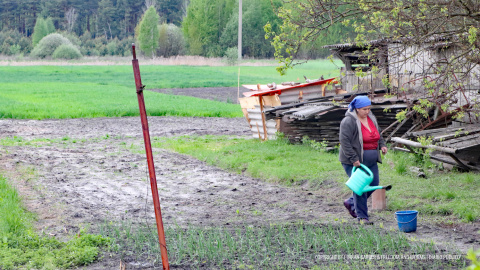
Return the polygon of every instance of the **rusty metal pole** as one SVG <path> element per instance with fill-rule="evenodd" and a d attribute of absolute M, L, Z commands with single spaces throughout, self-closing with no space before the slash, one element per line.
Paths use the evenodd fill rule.
<path fill-rule="evenodd" d="M 149 173 L 156 220 L 159 241 L 162 261 L 163 269 L 166 270 L 170 270 L 169 266 L 165 236 L 162 218 L 155 171 L 153 157 L 148 124 L 143 93 L 144 86 L 142 85 L 138 61 L 136 58 L 135 44 L 132 44 L 132 52 L 133 58 L 132 63 L 134 74 L 141 120 L 146 152 Z"/>

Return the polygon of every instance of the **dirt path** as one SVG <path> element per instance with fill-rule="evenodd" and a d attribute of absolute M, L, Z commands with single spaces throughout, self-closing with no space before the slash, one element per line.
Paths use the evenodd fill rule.
<path fill-rule="evenodd" d="M 30 141 L 30 145 L 0 147 L 0 171 L 6 171 L 19 190 L 28 209 L 38 214 L 37 228 L 49 234 L 61 237 L 78 231 L 80 227 L 92 227 L 106 220 L 127 219 L 131 220 L 154 219 L 139 117 L 122 118 L 71 119 L 67 120 L 0 120 L 0 139 L 18 137 L 23 138 L 23 142 Z M 218 169 L 193 158 L 164 150 L 156 149 L 154 155 L 163 216 L 165 225 L 180 224 L 227 226 L 238 224 L 261 224 L 302 221 L 319 223 L 328 222 L 354 222 L 344 210 L 341 201 L 347 194 L 341 192 L 335 179 L 328 179 L 321 190 L 311 188 L 307 185 L 296 187 L 286 187 Z M 151 137 L 205 134 L 251 137 L 244 119 L 155 117 L 149 117 Z M 418 232 L 410 235 L 425 240 L 433 240 L 445 246 L 451 242 L 464 253 L 471 246 L 480 247 L 480 223 L 441 226 L 419 220 Z M 385 228 L 396 227 L 395 219 L 377 217 L 377 221 L 384 223 Z M 89 269 L 101 269 L 106 266 L 96 264 Z"/>
<path fill-rule="evenodd" d="M 250 91 L 240 85 L 240 88 L 236 87 L 226 87 L 204 88 L 183 88 L 161 89 L 150 89 L 150 91 L 167 94 L 190 96 L 218 101 L 238 104 L 238 97 L 243 97 L 243 92 Z"/>

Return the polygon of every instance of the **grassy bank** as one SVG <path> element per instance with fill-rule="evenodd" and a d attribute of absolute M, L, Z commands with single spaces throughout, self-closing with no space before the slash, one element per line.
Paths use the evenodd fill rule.
<path fill-rule="evenodd" d="M 25 119 L 103 117 L 138 116 L 138 108 L 132 66 L 123 66 L 0 66 L 0 83 L 2 87 L 0 94 L 0 118 L 14 118 Z M 142 82 L 146 85 L 146 89 L 167 88 L 237 86 L 238 67 L 180 66 L 141 66 Z M 145 98 L 148 114 L 154 116 L 164 116 L 239 117 L 243 115 L 238 105 L 181 96 L 173 96 L 145 91 Z M 240 84 L 251 84 L 290 81 L 304 81 L 304 75 L 310 78 L 317 78 L 321 75 L 327 77 L 337 75 L 336 67 L 327 60 L 315 61 L 291 71 L 287 76 L 281 77 L 276 72 L 274 67 L 256 66 L 242 66 L 240 73 Z"/>
<path fill-rule="evenodd" d="M 102 236 L 87 234 L 82 231 L 67 242 L 62 242 L 52 237 L 40 236 L 35 233 L 31 225 L 34 220 L 34 216 L 22 208 L 21 201 L 15 189 L 9 185 L 6 178 L 0 175 L 0 269 L 51 269 L 68 268 L 76 266 L 86 265 L 96 260 L 99 252 L 99 247 L 107 244 L 109 240 Z"/>
<path fill-rule="evenodd" d="M 343 184 L 348 180 L 338 159 L 338 154 L 320 151 L 308 144 L 300 145 L 293 145 L 283 140 L 278 140 L 262 142 L 250 139 L 238 139 L 226 137 L 203 136 L 205 137 L 154 138 L 153 145 L 157 147 L 165 148 L 193 156 L 210 164 L 239 173 L 243 172 L 251 176 L 285 184 L 297 183 L 303 181 L 310 181 L 313 185 L 318 185 L 327 180 L 338 182 L 339 187 L 348 192 L 348 188 Z M 388 192 L 388 210 L 394 211 L 412 209 L 418 210 L 422 215 L 432 215 L 442 217 L 452 217 L 461 219 L 466 222 L 474 221 L 480 219 L 480 207 L 478 203 L 480 199 L 480 179 L 477 174 L 471 173 L 446 172 L 425 168 L 427 179 L 417 177 L 409 168 L 417 167 L 418 163 L 413 156 L 405 153 L 396 153 L 390 152 L 385 156 L 383 164 L 379 165 L 381 183 L 393 185 L 393 189 Z"/>
<path fill-rule="evenodd" d="M 236 227 L 190 227 L 186 228 L 170 227 L 165 229 L 170 265 L 175 267 L 225 269 L 380 269 L 444 268 L 443 267 L 457 268 L 465 266 L 466 260 L 462 257 L 448 261 L 421 259 L 400 259 L 394 260 L 369 258 L 359 259 L 360 256 L 393 256 L 397 255 L 408 256 L 427 256 L 439 253 L 438 249 L 433 243 L 411 242 L 403 233 L 388 232 L 365 226 L 308 224 L 275 224 L 257 227 L 246 226 Z M 155 226 L 133 226 L 125 222 L 108 222 L 102 228 L 102 234 L 114 239 L 112 251 L 130 259 L 143 262 L 155 260 L 160 267 L 160 254 Z"/>

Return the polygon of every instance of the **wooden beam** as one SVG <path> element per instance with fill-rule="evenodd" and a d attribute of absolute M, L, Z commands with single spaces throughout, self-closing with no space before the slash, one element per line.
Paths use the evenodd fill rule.
<path fill-rule="evenodd" d="M 262 121 L 264 132 L 264 139 L 262 140 L 266 140 L 268 139 L 268 135 L 267 132 L 265 116 L 263 102 L 262 96 L 259 96 L 260 111 L 262 119 Z"/>
<path fill-rule="evenodd" d="M 449 152 L 449 156 L 456 161 L 458 165 L 463 168 L 469 170 L 470 168 L 460 160 L 453 154 L 450 154 Z"/>
<path fill-rule="evenodd" d="M 428 149 L 432 149 L 447 153 L 455 154 L 457 153 L 457 149 L 455 149 L 444 147 L 433 145 L 422 145 L 421 143 L 408 140 L 397 137 L 393 137 L 391 140 L 398 143 L 414 147 L 419 148 Z"/>

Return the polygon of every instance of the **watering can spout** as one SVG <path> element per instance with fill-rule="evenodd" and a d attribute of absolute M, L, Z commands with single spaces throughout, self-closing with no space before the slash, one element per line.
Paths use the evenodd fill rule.
<path fill-rule="evenodd" d="M 383 186 L 366 186 L 363 190 L 362 194 L 363 193 L 373 191 L 379 189 L 383 189 Z"/>

